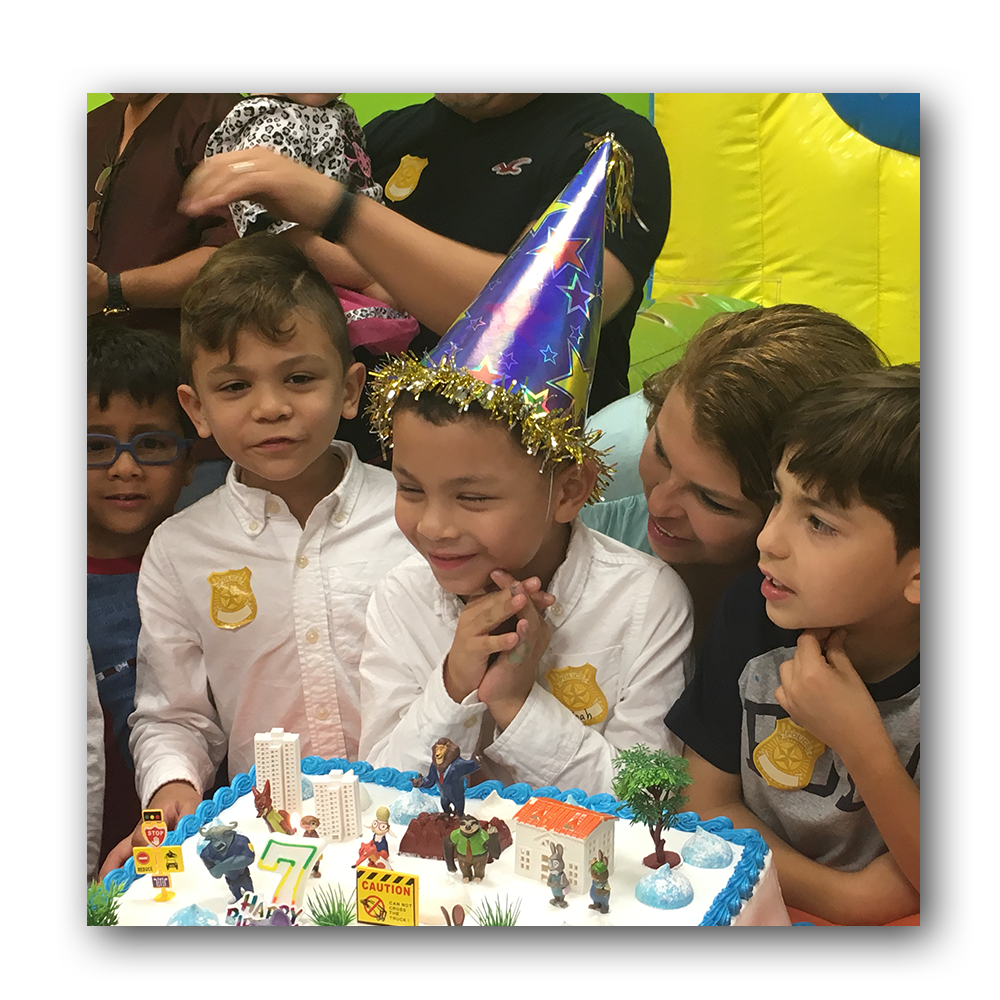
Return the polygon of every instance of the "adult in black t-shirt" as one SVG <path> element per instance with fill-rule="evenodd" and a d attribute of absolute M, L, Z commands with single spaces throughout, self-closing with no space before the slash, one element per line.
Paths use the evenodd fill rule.
<path fill-rule="evenodd" d="M 648 232 L 630 217 L 622 227 L 605 234 L 604 296 L 600 345 L 588 408 L 591 413 L 628 393 L 629 339 L 645 281 L 666 237 L 670 211 L 670 180 L 668 162 L 658 134 L 649 121 L 601 94 L 438 94 L 429 102 L 382 114 L 365 128 L 374 178 L 385 187 L 386 204 L 418 225 L 469 246 L 505 257 L 531 223 L 538 218 L 586 161 L 588 137 L 612 132 L 634 159 L 634 206 Z M 444 329 L 424 325 L 414 350 L 433 348 Z"/>

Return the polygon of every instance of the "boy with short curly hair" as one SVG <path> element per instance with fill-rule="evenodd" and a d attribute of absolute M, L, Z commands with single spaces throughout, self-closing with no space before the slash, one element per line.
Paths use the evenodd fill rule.
<path fill-rule="evenodd" d="M 333 440 L 340 420 L 355 414 L 366 371 L 351 356 L 344 315 L 334 291 L 305 255 L 281 236 L 258 234 L 225 246 L 211 258 L 185 296 L 182 306 L 181 350 L 188 377 L 177 393 L 201 437 L 212 435 L 234 463 L 223 487 L 165 523 L 152 539 L 138 583 L 142 618 L 132 745 L 142 803 L 165 809 L 169 823 L 194 809 L 227 751 L 231 776 L 249 769 L 254 759 L 254 734 L 278 726 L 300 734 L 302 753 L 356 759 L 360 728 L 357 666 L 363 642 L 365 605 L 377 579 L 404 556 L 407 545 L 391 520 L 393 488 L 390 473 L 361 464 L 351 444 Z"/>

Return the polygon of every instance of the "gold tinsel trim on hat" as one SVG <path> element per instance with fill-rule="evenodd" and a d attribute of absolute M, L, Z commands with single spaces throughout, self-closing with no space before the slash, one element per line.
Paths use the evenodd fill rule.
<path fill-rule="evenodd" d="M 597 465 L 598 477 L 588 502 L 597 502 L 612 479 L 614 466 L 606 463 L 603 458 L 610 450 L 599 450 L 594 447 L 602 431 L 584 432 L 572 424 L 570 413 L 547 414 L 519 393 L 481 381 L 464 369 L 454 367 L 450 358 L 444 358 L 437 367 L 428 367 L 409 352 L 371 372 L 371 401 L 368 410 L 372 425 L 385 448 L 391 445 L 393 408 L 401 393 L 409 391 L 416 399 L 422 392 L 431 391 L 445 398 L 462 413 L 475 401 L 496 421 L 518 428 L 522 444 L 529 455 L 541 455 L 545 466 L 567 460 L 580 464 L 588 460 Z"/>

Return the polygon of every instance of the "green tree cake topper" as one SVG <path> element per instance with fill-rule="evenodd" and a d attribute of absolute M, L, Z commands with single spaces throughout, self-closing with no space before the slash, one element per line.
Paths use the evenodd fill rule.
<path fill-rule="evenodd" d="M 672 755 L 661 749 L 652 750 L 642 743 L 620 752 L 613 762 L 616 773 L 612 785 L 615 795 L 629 806 L 632 813 L 632 824 L 641 822 L 647 825 L 654 843 L 657 868 L 667 862 L 663 834 L 670 829 L 674 818 L 687 803 L 688 799 L 682 792 L 692 781 L 688 773 L 688 761 L 680 756 Z"/>

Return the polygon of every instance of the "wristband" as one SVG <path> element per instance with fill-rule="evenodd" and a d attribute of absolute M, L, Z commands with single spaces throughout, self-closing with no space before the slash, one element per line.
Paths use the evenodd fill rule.
<path fill-rule="evenodd" d="M 129 307 L 124 298 L 122 293 L 120 277 L 119 273 L 109 273 L 106 275 L 108 290 L 107 303 L 103 310 L 103 315 L 107 316 L 118 315 L 128 315 Z"/>
<path fill-rule="evenodd" d="M 332 243 L 336 243 L 349 227 L 356 209 L 356 196 L 349 191 L 345 190 L 336 207 L 324 226 L 322 232 L 323 238 Z"/>

